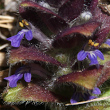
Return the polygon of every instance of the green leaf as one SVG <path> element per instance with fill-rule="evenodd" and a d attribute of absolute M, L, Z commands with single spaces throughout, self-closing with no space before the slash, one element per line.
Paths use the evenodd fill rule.
<path fill-rule="evenodd" d="M 18 103 L 27 101 L 42 102 L 61 102 L 62 98 L 48 90 L 47 90 L 44 88 L 39 86 L 39 85 L 31 83 L 28 83 L 27 87 L 25 84 L 25 86 L 21 84 L 17 84 L 17 87 L 13 88 L 6 89 L 3 93 L 2 96 L 3 100 L 8 103 Z"/>

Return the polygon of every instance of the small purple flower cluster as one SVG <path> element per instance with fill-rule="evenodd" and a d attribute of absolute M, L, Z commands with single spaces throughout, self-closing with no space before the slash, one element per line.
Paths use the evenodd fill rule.
<path fill-rule="evenodd" d="M 17 86 L 17 84 L 18 80 L 22 79 L 23 75 L 24 76 L 24 80 L 27 82 L 30 82 L 31 80 L 31 76 L 30 69 L 26 67 L 21 67 L 17 70 L 16 70 L 15 74 L 5 78 L 4 79 L 9 81 L 9 86 L 12 87 L 12 88 Z"/>
<path fill-rule="evenodd" d="M 11 41 L 11 45 L 14 47 L 19 47 L 20 45 L 20 43 L 24 36 L 25 34 L 25 38 L 30 41 L 30 39 L 31 41 L 33 37 L 32 32 L 31 30 L 26 29 L 22 29 L 22 30 L 18 32 L 18 34 L 13 36 L 9 38 L 6 39 L 10 41 Z"/>
<path fill-rule="evenodd" d="M 76 103 L 80 101 L 80 99 L 89 100 L 91 100 L 98 97 L 94 95 L 98 95 L 102 93 L 101 92 L 99 88 L 95 87 L 94 89 L 88 92 L 86 92 L 82 93 L 82 91 L 78 91 L 74 92 L 74 93 L 71 99 L 70 100 L 71 103 Z"/>
<path fill-rule="evenodd" d="M 95 65 L 99 64 L 97 58 L 98 57 L 102 60 L 104 60 L 104 58 L 103 54 L 100 50 L 96 49 L 88 51 L 81 50 L 77 55 L 78 62 L 79 61 L 80 61 L 84 60 L 87 56 L 91 62 L 90 61 L 90 65 Z M 105 43 L 106 44 L 110 46 L 110 39 L 107 39 Z"/>
<path fill-rule="evenodd" d="M 89 58 L 91 62 L 90 65 L 94 65 L 98 64 L 97 57 L 97 55 L 100 59 L 104 60 L 104 57 L 101 51 L 100 50 L 88 51 L 81 50 L 78 54 L 77 57 L 78 60 L 80 61 L 84 60 L 87 56 Z"/>

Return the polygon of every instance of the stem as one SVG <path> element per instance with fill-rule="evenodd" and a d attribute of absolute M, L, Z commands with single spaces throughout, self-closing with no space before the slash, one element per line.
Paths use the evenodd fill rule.
<path fill-rule="evenodd" d="M 1 50 L 9 46 L 9 44 L 5 44 L 1 46 L 0 45 L 0 50 Z"/>
<path fill-rule="evenodd" d="M 7 37 L 2 34 L 0 30 L 0 39 L 6 40 Z"/>
<path fill-rule="evenodd" d="M 11 76 L 11 67 L 12 67 L 10 63 L 9 68 L 9 72 L 8 77 Z M 7 84 L 7 90 L 9 87 L 9 81 Z"/>

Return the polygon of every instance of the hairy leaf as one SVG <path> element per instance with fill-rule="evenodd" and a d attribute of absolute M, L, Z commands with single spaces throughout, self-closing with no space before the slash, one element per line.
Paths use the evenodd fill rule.
<path fill-rule="evenodd" d="M 97 82 L 97 85 L 100 86 L 101 85 L 110 78 L 110 61 L 109 61 L 105 63 L 103 69 L 102 68 L 102 73 L 100 77 Z"/>
<path fill-rule="evenodd" d="M 58 15 L 56 14 L 52 11 L 47 8 L 46 8 L 42 6 L 37 3 L 30 1 L 32 2 L 30 2 L 24 1 L 26 2 L 22 2 L 20 5 L 20 6 L 19 10 L 22 17 L 27 20 L 38 26 L 42 26 L 40 25 L 44 22 L 46 25 L 51 31 L 56 33 L 57 32 L 60 30 L 61 30 L 65 27 L 68 26 L 66 22 Z"/>
<path fill-rule="evenodd" d="M 59 15 L 65 19 L 66 21 L 70 21 L 74 19 L 79 16 L 83 9 L 84 5 L 84 0 L 67 0 L 67 2 L 66 2 L 60 7 L 59 11 Z"/>
<path fill-rule="evenodd" d="M 57 79 L 56 83 L 60 83 L 71 82 L 75 84 L 77 84 L 84 87 L 89 89 L 93 89 L 95 86 L 98 79 L 101 74 L 101 73 L 103 66 L 99 66 L 101 67 L 98 69 L 94 66 L 92 67 L 91 67 L 81 72 L 75 72 L 62 76 Z"/>
<path fill-rule="evenodd" d="M 99 86 L 101 85 L 110 78 L 110 62 L 108 62 L 104 64 L 104 66 L 99 65 L 101 66 L 100 67 L 98 70 L 95 66 L 89 67 L 90 68 L 83 70 L 85 71 L 79 72 L 75 72 L 62 76 L 57 79 L 56 83 L 60 83 L 71 82 L 75 84 L 77 84 L 84 87 L 88 89 L 92 89 L 96 86 L 100 87 Z"/>
<path fill-rule="evenodd" d="M 10 50 L 10 54 L 8 62 L 11 64 L 14 64 L 15 63 L 24 61 L 29 60 L 40 61 L 53 64 L 54 65 L 58 66 L 62 66 L 62 64 L 53 58 L 48 55 L 45 54 L 36 48 L 34 47 L 27 47 L 21 46 L 18 48 L 14 48 Z"/>
<path fill-rule="evenodd" d="M 83 35 L 87 37 L 90 36 L 94 35 L 93 34 L 100 25 L 102 23 L 98 22 L 88 22 L 88 23 L 76 26 L 69 28 L 65 30 L 60 33 L 58 33 L 60 34 L 56 36 L 56 40 L 59 39 L 60 39 L 68 35 L 75 34 L 73 33 L 78 33 Z"/>
<path fill-rule="evenodd" d="M 26 86 L 21 85 L 23 84 L 18 84 L 17 87 L 13 88 L 9 88 L 7 91 L 6 89 L 2 95 L 3 98 L 5 102 L 10 103 L 18 103 L 27 101 L 42 102 L 60 102 L 60 98 L 58 96 L 42 87 L 40 87 L 40 86 L 36 84 L 28 83 L 28 85 Z"/>
<path fill-rule="evenodd" d="M 67 48 L 73 47 L 78 45 L 78 46 L 86 42 L 88 37 L 91 37 L 99 26 L 100 26 L 101 23 L 97 22 L 88 22 L 88 23 L 77 26 L 72 27 L 70 28 L 66 28 L 68 29 L 64 30 L 61 32 L 56 36 L 54 41 L 53 42 L 53 46 L 56 48 L 60 47 Z"/>
<path fill-rule="evenodd" d="M 92 8 L 93 7 L 95 7 L 93 13 L 92 11 L 93 16 L 92 20 L 91 18 L 92 21 L 101 22 L 102 24 L 98 31 L 95 35 L 94 40 L 100 44 L 101 45 L 105 40 L 110 30 L 110 16 L 105 13 L 97 6 L 96 7 L 98 0 L 93 0 L 93 6 L 91 4 L 92 7 L 91 7 L 92 9 L 90 10 L 94 9 Z"/>
<path fill-rule="evenodd" d="M 70 0 L 59 0 L 61 1 L 57 0 L 46 0 L 47 3 L 52 6 L 56 8 L 60 7 L 61 5 Z"/>

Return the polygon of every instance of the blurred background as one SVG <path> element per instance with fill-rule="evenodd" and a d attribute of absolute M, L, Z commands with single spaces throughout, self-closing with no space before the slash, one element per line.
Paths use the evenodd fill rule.
<path fill-rule="evenodd" d="M 21 1 L 19 0 L 0 0 L 0 94 L 2 93 L 7 84 L 8 83 L 4 80 L 3 79 L 3 78 L 8 76 L 8 71 L 9 71 L 7 63 L 7 57 L 6 53 L 7 51 L 7 47 L 9 46 L 10 42 L 7 41 L 6 38 L 10 37 L 16 34 L 19 29 L 18 22 L 18 3 Z M 11 109 L 14 107 L 4 105 L 2 99 L 0 99 L 0 110 L 19 110 L 17 109 Z"/>
<path fill-rule="evenodd" d="M 19 4 L 20 0 L 0 0 L 0 70 L 2 70 L 6 68 L 7 67 L 6 58 L 5 53 L 6 55 L 6 48 L 9 44 L 9 42 L 5 39 L 8 37 L 10 37 L 16 34 L 19 29 L 18 22 L 19 18 L 18 14 L 19 16 L 18 9 L 18 2 Z"/>

